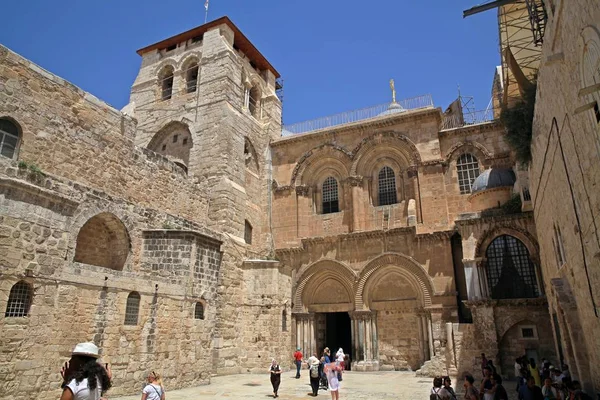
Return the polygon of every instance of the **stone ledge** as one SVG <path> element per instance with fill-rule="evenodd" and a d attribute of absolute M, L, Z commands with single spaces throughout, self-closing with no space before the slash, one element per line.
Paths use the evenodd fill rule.
<path fill-rule="evenodd" d="M 44 207 L 39 200 L 48 200 L 51 202 L 59 203 L 64 206 L 63 210 L 65 215 L 71 216 L 80 203 L 71 199 L 58 194 L 25 181 L 13 178 L 0 177 L 0 194 L 9 195 L 12 190 L 20 191 L 29 195 L 28 198 L 31 203 Z"/>

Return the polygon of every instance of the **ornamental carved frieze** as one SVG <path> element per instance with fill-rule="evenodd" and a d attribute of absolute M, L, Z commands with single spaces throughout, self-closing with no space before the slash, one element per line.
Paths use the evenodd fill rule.
<path fill-rule="evenodd" d="M 364 180 L 364 178 L 365 177 L 361 176 L 356 175 L 358 176 L 349 176 L 346 180 L 346 181 L 350 186 L 355 187 L 360 187 L 362 184 Z"/>
<path fill-rule="evenodd" d="M 308 197 L 309 191 L 310 189 L 308 185 L 299 185 L 295 187 L 295 190 L 298 195 L 306 197 L 307 195 Z"/>

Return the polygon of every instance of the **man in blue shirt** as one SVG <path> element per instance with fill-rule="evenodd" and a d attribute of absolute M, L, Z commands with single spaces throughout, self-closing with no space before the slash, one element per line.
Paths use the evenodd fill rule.
<path fill-rule="evenodd" d="M 535 385 L 535 380 L 531 375 L 527 380 L 527 384 L 520 387 L 519 393 L 519 397 L 524 400 L 544 400 L 544 396 L 543 396 L 541 388 Z"/>

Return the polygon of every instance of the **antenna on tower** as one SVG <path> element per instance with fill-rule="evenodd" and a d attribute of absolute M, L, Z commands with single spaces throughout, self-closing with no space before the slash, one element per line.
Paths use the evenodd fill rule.
<path fill-rule="evenodd" d="M 209 4 L 209 0 L 205 0 L 204 9 L 205 7 L 205 23 L 204 21 L 205 25 L 207 23 L 208 15 Z"/>

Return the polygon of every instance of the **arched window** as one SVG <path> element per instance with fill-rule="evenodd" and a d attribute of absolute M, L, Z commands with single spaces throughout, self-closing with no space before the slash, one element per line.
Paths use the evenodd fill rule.
<path fill-rule="evenodd" d="M 397 203 L 397 198 L 396 181 L 394 171 L 390 167 L 386 166 L 379 171 L 378 177 L 378 205 L 381 206 L 389 205 Z"/>
<path fill-rule="evenodd" d="M 530 258 L 528 250 L 522 242 L 513 236 L 503 235 L 496 238 L 491 242 L 486 251 L 487 273 L 488 284 L 491 296 L 494 299 L 527 298 L 538 297 L 540 294 L 534 265 Z"/>
<path fill-rule="evenodd" d="M 186 83 L 186 93 L 192 93 L 196 91 L 198 78 L 199 68 L 197 62 L 193 62 L 187 66 L 185 73 Z"/>
<path fill-rule="evenodd" d="M 173 89 L 174 71 L 173 67 L 169 65 L 169 66 L 164 67 L 159 76 L 159 82 L 161 93 L 161 100 L 165 101 L 171 99 Z"/>
<path fill-rule="evenodd" d="M 16 158 L 16 152 L 19 141 L 19 129 L 13 122 L 9 120 L 4 118 L 0 118 L 0 155 L 11 159 Z"/>
<path fill-rule="evenodd" d="M 589 94 L 589 101 L 594 103 L 592 110 L 593 116 L 596 123 L 600 125 L 600 89 L 593 86 L 600 84 L 600 37 L 594 27 L 587 27 L 582 31 L 583 43 L 583 50 L 581 68 L 583 90 L 588 89 L 592 91 Z"/>
<path fill-rule="evenodd" d="M 204 306 L 201 302 L 197 302 L 195 305 L 194 317 L 195 319 L 204 320 L 205 317 L 204 312 Z"/>
<path fill-rule="evenodd" d="M 253 145 L 248 138 L 245 138 L 244 151 L 245 164 L 246 168 L 250 170 L 255 173 L 258 173 L 258 161 L 256 156 L 256 152 Z"/>
<path fill-rule="evenodd" d="M 249 91 L 248 108 L 252 116 L 259 120 L 260 117 L 260 92 L 258 87 L 257 86 L 253 86 Z"/>
<path fill-rule="evenodd" d="M 252 244 L 253 229 L 252 226 L 248 220 L 245 220 L 245 227 L 244 238 L 246 243 L 248 244 Z"/>
<path fill-rule="evenodd" d="M 32 299 L 32 290 L 30 285 L 24 281 L 20 281 L 12 286 L 9 296 L 5 313 L 5 317 L 24 317 L 28 315 Z"/>
<path fill-rule="evenodd" d="M 74 261 L 97 266 L 118 270 L 122 270 L 128 256 L 130 247 L 130 241 L 126 228 L 119 218 L 110 213 L 101 213 L 88 220 L 81 228 L 78 234 L 77 238 Z"/>
<path fill-rule="evenodd" d="M 334 213 L 339 212 L 338 185 L 337 180 L 333 177 L 329 177 L 325 179 L 322 185 L 322 214 Z"/>
<path fill-rule="evenodd" d="M 141 298 L 138 292 L 131 292 L 127 299 L 124 324 L 127 325 L 137 325 L 138 321 L 140 304 Z"/>
<path fill-rule="evenodd" d="M 287 331 L 287 314 L 285 308 L 282 312 L 282 331 L 285 332 Z"/>
<path fill-rule="evenodd" d="M 465 153 L 458 158 L 456 166 L 457 170 L 459 187 L 461 194 L 467 194 L 471 193 L 471 189 L 473 181 L 480 175 L 479 167 L 479 163 L 476 157 L 469 153 Z"/>

